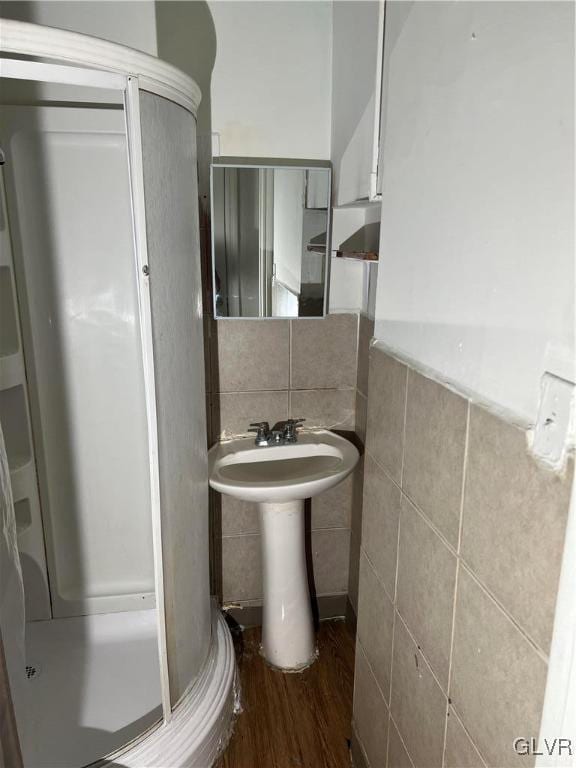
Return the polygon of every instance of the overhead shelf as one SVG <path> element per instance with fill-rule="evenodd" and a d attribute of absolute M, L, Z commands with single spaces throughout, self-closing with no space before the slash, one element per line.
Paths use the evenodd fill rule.
<path fill-rule="evenodd" d="M 379 254 L 373 251 L 346 251 L 338 250 L 334 252 L 336 257 L 351 260 L 359 261 L 378 262 L 379 260 Z"/>

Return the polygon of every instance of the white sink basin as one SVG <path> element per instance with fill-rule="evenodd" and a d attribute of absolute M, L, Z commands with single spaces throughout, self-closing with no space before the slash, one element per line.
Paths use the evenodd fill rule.
<path fill-rule="evenodd" d="M 261 447 L 255 446 L 253 438 L 242 438 L 215 445 L 209 452 L 209 470 L 210 484 L 215 490 L 246 501 L 259 502 L 283 502 L 310 498 L 338 484 L 354 469 L 359 457 L 356 447 L 347 440 L 327 430 L 319 430 L 314 432 L 299 433 L 297 442 L 293 444 Z"/>

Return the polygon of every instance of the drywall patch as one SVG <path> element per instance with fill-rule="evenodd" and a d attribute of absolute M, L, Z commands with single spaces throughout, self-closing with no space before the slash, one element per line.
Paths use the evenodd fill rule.
<path fill-rule="evenodd" d="M 575 387 L 574 382 L 562 378 L 549 372 L 545 372 L 542 378 L 540 403 L 537 421 L 532 434 L 531 449 L 534 455 L 539 459 L 557 468 L 563 465 L 568 447 L 573 441 L 573 412 Z"/>

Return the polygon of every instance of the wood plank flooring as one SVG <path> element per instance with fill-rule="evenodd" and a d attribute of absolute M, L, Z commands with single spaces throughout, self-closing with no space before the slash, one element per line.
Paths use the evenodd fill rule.
<path fill-rule="evenodd" d="M 249 629 L 236 635 L 237 653 L 241 679 L 243 712 L 237 719 L 232 737 L 227 749 L 217 764 L 217 768 L 350 768 L 349 743 L 351 731 L 354 657 L 354 635 L 344 620 L 321 622 L 318 632 L 319 657 L 311 667 L 299 674 L 284 674 L 268 666 L 259 652 L 260 628 Z"/>

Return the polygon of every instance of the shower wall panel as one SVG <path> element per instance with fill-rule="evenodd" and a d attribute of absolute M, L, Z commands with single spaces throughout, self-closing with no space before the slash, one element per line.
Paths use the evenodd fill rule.
<path fill-rule="evenodd" d="M 8 204 L 15 249 L 26 357 L 54 615 L 61 616 L 139 608 L 154 605 L 154 588 L 146 426 L 124 120 L 122 110 L 57 107 L 3 108 L 3 145 L 8 155 Z"/>
<path fill-rule="evenodd" d="M 176 704 L 198 673 L 206 657 L 211 636 L 209 582 L 208 484 L 202 306 L 199 237 L 196 150 L 196 124 L 191 114 L 176 104 L 143 91 L 140 98 L 149 266 L 157 404 L 165 602 L 171 701 Z"/>

